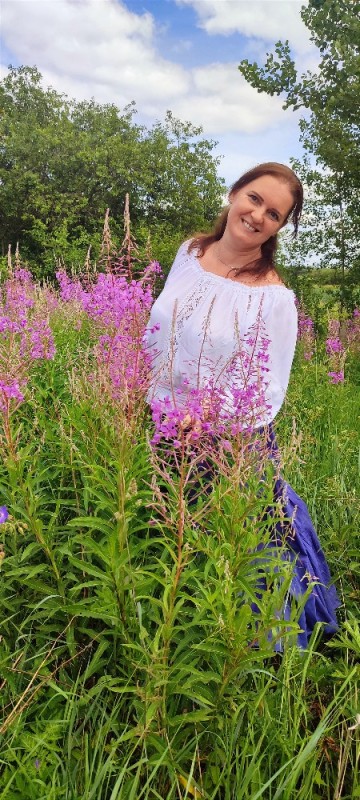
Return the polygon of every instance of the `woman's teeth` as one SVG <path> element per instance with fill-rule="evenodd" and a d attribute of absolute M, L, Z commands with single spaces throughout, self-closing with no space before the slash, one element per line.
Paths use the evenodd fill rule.
<path fill-rule="evenodd" d="M 246 228 L 250 231 L 252 232 L 256 232 L 257 229 L 250 225 L 247 221 L 243 220 L 243 223 Z"/>

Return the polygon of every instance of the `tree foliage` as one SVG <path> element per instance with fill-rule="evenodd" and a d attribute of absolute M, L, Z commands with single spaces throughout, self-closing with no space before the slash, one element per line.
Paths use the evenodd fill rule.
<path fill-rule="evenodd" d="M 360 210 L 360 137 L 358 112 L 360 95 L 360 2 L 345 0 L 309 0 L 308 4 L 302 7 L 301 16 L 310 33 L 311 41 L 319 48 L 319 66 L 316 72 L 307 71 L 300 75 L 291 54 L 288 41 L 276 43 L 275 54 L 269 54 L 263 66 L 243 60 L 238 68 L 249 83 L 259 91 L 284 96 L 284 108 L 303 109 L 308 111 L 300 121 L 300 136 L 306 155 L 303 165 L 293 162 L 309 191 L 308 205 L 305 216 L 307 227 L 300 245 L 292 248 L 292 256 L 306 259 L 310 256 L 312 263 L 335 267 L 341 269 L 344 299 L 359 270 L 359 256 L 354 235 Z"/>
<path fill-rule="evenodd" d="M 292 159 L 292 166 L 305 188 L 305 199 L 301 225 L 297 239 L 291 239 L 286 231 L 282 236 L 282 246 L 285 265 L 291 271 L 293 288 L 300 289 L 300 284 L 309 279 L 308 268 L 316 268 L 316 283 L 320 282 L 318 272 L 325 271 L 331 278 L 327 282 L 337 285 L 337 295 L 342 305 L 351 309 L 360 303 L 359 281 L 360 266 L 357 229 L 354 225 L 353 209 L 351 203 L 347 203 L 341 192 L 341 187 L 338 183 L 336 174 L 329 172 L 321 172 L 312 166 L 307 156 L 303 161 Z"/>
<path fill-rule="evenodd" d="M 135 104 L 131 103 L 121 111 L 113 104 L 101 105 L 93 101 L 76 102 L 50 88 L 43 89 L 41 75 L 35 67 L 10 68 L 0 87 L 0 240 L 3 254 L 20 239 L 22 255 L 34 266 L 41 267 L 43 273 L 52 271 L 55 260 L 60 255 L 70 262 L 82 261 L 89 244 L 98 252 L 101 224 L 106 208 L 110 208 L 113 232 L 122 238 L 122 218 L 126 192 L 130 195 L 133 229 L 145 242 L 150 231 L 155 242 L 160 242 L 166 236 L 171 250 L 160 253 L 165 261 L 171 260 L 174 248 L 196 228 L 206 228 L 218 211 L 224 189 L 222 180 L 216 176 L 219 159 L 212 154 L 216 143 L 202 137 L 202 129 L 175 119 L 170 111 L 163 122 L 158 122 L 149 129 L 134 122 Z"/>
<path fill-rule="evenodd" d="M 360 89 L 360 2 L 345 0 L 310 0 L 307 6 L 302 7 L 301 16 L 310 33 L 311 40 L 319 49 L 320 61 L 317 73 L 309 71 L 299 75 L 292 57 L 288 41 L 276 43 L 275 54 L 268 54 L 264 67 L 243 60 L 238 68 L 249 83 L 260 91 L 272 95 L 285 94 L 284 108 L 310 109 L 310 118 L 302 119 L 301 126 L 303 142 L 307 150 L 314 153 L 323 164 L 346 177 L 349 192 L 360 185 L 359 146 L 359 121 L 358 112 Z"/>

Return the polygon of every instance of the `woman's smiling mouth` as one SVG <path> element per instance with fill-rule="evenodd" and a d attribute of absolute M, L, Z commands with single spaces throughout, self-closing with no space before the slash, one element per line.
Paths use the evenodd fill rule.
<path fill-rule="evenodd" d="M 244 219 L 242 219 L 243 224 L 247 230 L 248 230 L 251 232 L 258 232 L 258 229 L 257 229 L 249 223 Z"/>

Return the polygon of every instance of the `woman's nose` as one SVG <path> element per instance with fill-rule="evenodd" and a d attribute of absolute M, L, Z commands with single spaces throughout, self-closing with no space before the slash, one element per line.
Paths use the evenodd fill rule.
<path fill-rule="evenodd" d="M 259 223 L 263 221 L 264 213 L 264 209 L 261 207 L 257 207 L 252 210 L 252 217 L 254 221 Z"/>

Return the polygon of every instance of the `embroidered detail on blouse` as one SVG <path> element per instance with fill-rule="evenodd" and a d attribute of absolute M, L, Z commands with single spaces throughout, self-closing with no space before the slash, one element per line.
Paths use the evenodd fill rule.
<path fill-rule="evenodd" d="M 172 362 L 178 350 L 184 326 L 187 321 L 202 300 L 207 288 L 207 282 L 206 278 L 200 278 L 194 290 L 185 296 L 184 300 L 179 304 L 178 298 L 175 300 L 173 312 L 171 328 L 169 333 L 166 351 L 167 351 L 167 360 Z M 210 305 L 212 307 L 215 297 Z M 206 322 L 206 317 L 204 323 Z"/>
<path fill-rule="evenodd" d="M 188 252 L 188 247 L 191 240 L 187 240 L 180 248 L 168 277 L 175 275 L 187 265 L 197 272 L 208 279 L 209 284 L 226 285 L 233 290 L 241 292 L 250 292 L 255 296 L 264 292 L 272 294 L 284 293 L 291 296 L 295 299 L 294 291 L 282 284 L 270 283 L 257 285 L 255 284 L 248 284 L 217 274 L 205 269 L 200 263 L 199 259 L 194 251 Z"/>

